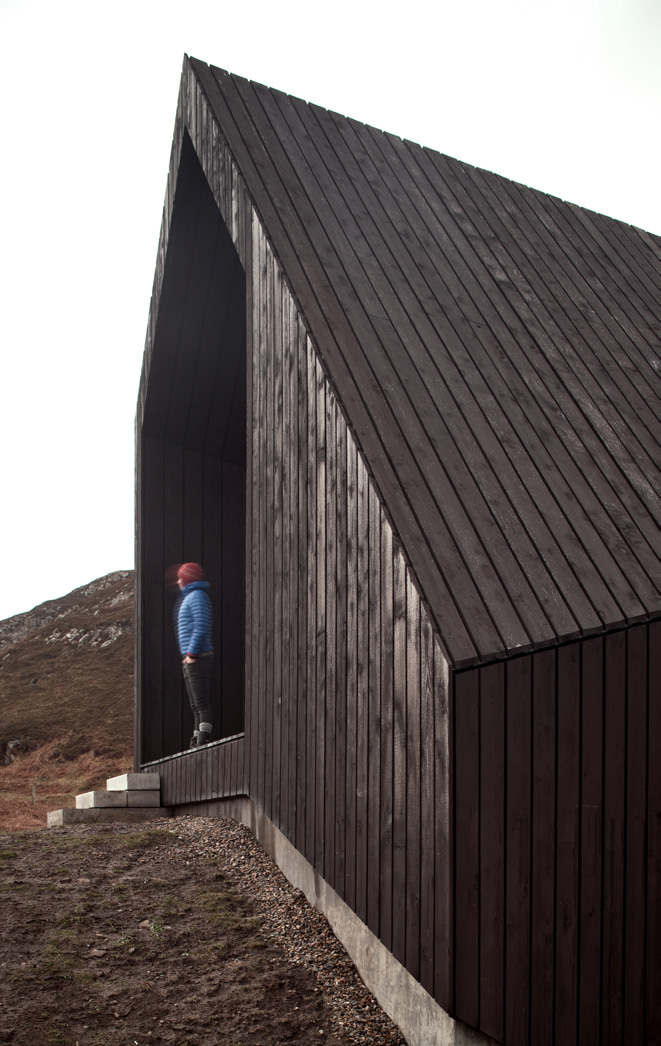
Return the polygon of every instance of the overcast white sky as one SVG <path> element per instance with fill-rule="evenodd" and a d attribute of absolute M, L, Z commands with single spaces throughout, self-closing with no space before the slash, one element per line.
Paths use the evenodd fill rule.
<path fill-rule="evenodd" d="M 0 271 L 1 421 L 3 500 L 0 620 L 112 571 L 133 566 L 133 421 L 181 66 L 184 53 L 649 230 L 661 234 L 660 150 L 661 96 L 661 2 L 654 0 L 414 0 L 388 7 L 382 0 L 338 0 L 331 6 L 306 1 L 115 0 L 113 4 L 84 0 L 0 0 Z"/>

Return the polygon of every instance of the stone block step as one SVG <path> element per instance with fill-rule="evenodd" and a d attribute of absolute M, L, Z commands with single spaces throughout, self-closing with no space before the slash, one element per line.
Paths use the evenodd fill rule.
<path fill-rule="evenodd" d="M 127 773 L 107 780 L 106 785 L 108 791 L 155 790 L 160 790 L 160 774 L 156 773 Z"/>
<path fill-rule="evenodd" d="M 138 823 L 163 818 L 170 818 L 173 812 L 171 807 L 107 808 L 97 808 L 80 809 L 64 808 L 49 812 L 47 816 L 47 824 L 49 828 L 74 824 L 115 822 L 120 823 Z"/>
<path fill-rule="evenodd" d="M 134 821 L 147 820 L 163 816 L 171 816 L 171 809 L 162 807 L 160 795 L 160 775 L 156 773 L 126 773 L 107 780 L 107 789 L 90 791 L 76 796 L 75 809 L 64 809 L 48 812 L 48 826 L 51 827 L 88 821 Z"/>
<path fill-rule="evenodd" d="M 105 808 L 147 808 L 160 807 L 160 790 L 111 790 L 107 791 L 101 790 L 83 793 L 76 796 L 76 809 Z"/>

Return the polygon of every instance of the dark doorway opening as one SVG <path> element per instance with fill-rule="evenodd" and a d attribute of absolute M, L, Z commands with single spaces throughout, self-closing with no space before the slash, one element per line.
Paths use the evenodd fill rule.
<path fill-rule="evenodd" d="M 146 385 L 142 427 L 138 437 L 138 741 L 139 761 L 145 763 L 186 749 L 192 722 L 182 683 L 172 619 L 174 596 L 166 591 L 164 581 L 167 567 L 187 560 L 202 563 L 212 588 L 215 664 L 212 684 L 214 739 L 232 736 L 244 730 L 245 510 L 246 472 L 246 295 L 244 271 L 189 138 L 184 138 L 161 292 Z"/>

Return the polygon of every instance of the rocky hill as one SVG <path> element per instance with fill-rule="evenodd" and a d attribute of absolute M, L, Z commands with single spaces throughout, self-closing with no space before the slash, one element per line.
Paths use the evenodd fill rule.
<path fill-rule="evenodd" d="M 31 610 L 0 621 L 0 652 L 53 621 L 63 618 L 69 613 L 77 608 L 84 609 L 89 606 L 89 600 L 102 595 L 107 589 L 116 587 L 117 583 L 126 582 L 119 595 L 121 600 L 133 598 L 133 571 L 116 571 L 74 590 L 67 595 L 41 604 Z M 95 608 L 92 604 L 91 611 L 95 614 Z"/>
<path fill-rule="evenodd" d="M 12 799 L 21 796 L 21 775 L 33 778 L 28 797 L 33 806 L 37 806 L 36 792 L 43 791 L 44 782 L 66 772 L 68 788 L 56 790 L 59 797 L 82 790 L 89 779 L 101 780 L 119 766 L 118 773 L 131 768 L 133 735 L 134 604 L 132 571 L 117 571 L 77 589 L 67 595 L 0 622 L 0 828 Z M 75 767 L 80 760 L 83 788 L 76 779 Z"/>

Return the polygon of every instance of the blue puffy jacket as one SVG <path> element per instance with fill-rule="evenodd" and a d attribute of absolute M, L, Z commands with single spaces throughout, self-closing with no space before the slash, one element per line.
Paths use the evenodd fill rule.
<path fill-rule="evenodd" d="M 210 585 L 208 581 L 194 581 L 183 587 L 175 605 L 176 628 L 180 652 L 182 657 L 187 655 L 194 656 L 213 650 L 212 637 L 212 622 L 213 618 L 212 605 L 208 592 Z"/>

